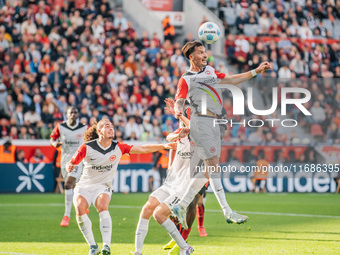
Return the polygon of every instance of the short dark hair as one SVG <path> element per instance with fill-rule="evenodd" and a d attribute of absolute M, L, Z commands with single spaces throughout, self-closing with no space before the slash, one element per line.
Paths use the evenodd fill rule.
<path fill-rule="evenodd" d="M 195 51 L 196 47 L 204 46 L 202 42 L 201 41 L 195 40 L 196 41 L 188 42 L 183 46 L 182 51 L 186 58 L 189 59 L 189 56 Z"/>

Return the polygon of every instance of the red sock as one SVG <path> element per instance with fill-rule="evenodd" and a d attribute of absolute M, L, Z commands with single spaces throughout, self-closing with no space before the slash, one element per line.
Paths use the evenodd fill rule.
<path fill-rule="evenodd" d="M 183 227 L 182 233 L 181 234 L 184 240 L 188 240 L 187 239 L 190 233 L 191 229 L 192 228 L 188 228 L 186 231 Z"/>
<path fill-rule="evenodd" d="M 204 205 L 200 205 L 202 206 L 197 206 L 197 210 L 196 215 L 197 217 L 198 227 L 203 227 L 204 225 Z"/>

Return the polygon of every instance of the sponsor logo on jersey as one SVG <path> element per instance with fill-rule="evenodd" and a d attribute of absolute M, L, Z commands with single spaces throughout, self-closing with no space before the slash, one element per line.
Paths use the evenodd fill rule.
<path fill-rule="evenodd" d="M 188 152 L 182 151 L 178 151 L 177 155 L 178 154 L 181 158 L 182 156 L 182 160 L 183 159 L 191 158 L 192 157 L 194 152 Z"/>
<path fill-rule="evenodd" d="M 111 160 L 109 161 L 114 161 L 116 159 L 116 155 L 112 155 L 109 159 Z"/>
<path fill-rule="evenodd" d="M 67 141 L 63 142 L 67 145 L 71 145 L 69 146 L 76 145 L 80 145 L 78 144 L 82 141 Z"/>
<path fill-rule="evenodd" d="M 98 170 L 96 171 L 101 172 L 110 171 L 112 169 L 113 165 L 114 164 L 109 164 L 111 165 L 106 165 L 92 166 L 93 171 L 94 170 Z"/>

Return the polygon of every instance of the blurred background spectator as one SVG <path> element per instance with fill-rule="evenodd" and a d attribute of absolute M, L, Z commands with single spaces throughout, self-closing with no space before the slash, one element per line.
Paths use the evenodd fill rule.
<path fill-rule="evenodd" d="M 68 104 L 78 107 L 81 122 L 89 124 L 105 116 L 113 120 L 118 141 L 124 139 L 150 141 L 161 140 L 179 124 L 164 111 L 166 97 L 174 98 L 178 80 L 188 67 L 188 63 L 181 53 L 182 44 L 195 39 L 195 32 L 179 37 L 173 33 L 175 28 L 167 18 L 161 22 L 167 37 L 162 42 L 157 34 L 149 34 L 136 26 L 118 9 L 112 8 L 107 0 L 85 1 L 81 6 L 72 1 L 59 5 L 49 5 L 42 1 L 15 1 L 2 8 L 0 14 L 7 22 L 0 22 L 0 67 L 1 71 L 0 94 L 0 137 L 15 139 L 47 139 L 54 126 L 65 118 L 64 114 Z M 250 80 L 259 93 L 257 100 L 263 102 L 265 107 L 270 107 L 272 79 L 280 78 L 279 90 L 284 87 L 300 87 L 310 89 L 313 98 L 304 106 L 313 113 L 312 117 L 302 115 L 300 111 L 293 108 L 287 109 L 288 115 L 297 120 L 309 142 L 317 141 L 339 143 L 337 130 L 340 125 L 340 50 L 339 33 L 340 1 L 293 1 L 201 0 L 204 4 L 220 18 L 227 33 L 221 40 L 225 40 L 225 56 L 214 56 L 209 53 L 209 64 L 214 66 L 217 71 L 227 73 L 242 72 L 255 68 L 261 61 L 271 61 L 273 69 L 261 75 L 261 83 L 256 79 Z M 227 130 L 224 140 L 235 143 L 249 142 L 259 144 L 296 144 L 302 141 L 300 134 L 284 133 L 279 126 L 271 126 L 266 122 L 261 129 L 238 126 Z M 242 121 L 233 115 L 231 95 L 225 92 L 224 96 L 229 120 Z M 272 114 L 271 118 L 280 118 L 280 104 L 278 110 Z M 256 117 L 246 112 L 245 121 Z M 202 22 L 208 21 L 206 17 L 202 17 Z"/>

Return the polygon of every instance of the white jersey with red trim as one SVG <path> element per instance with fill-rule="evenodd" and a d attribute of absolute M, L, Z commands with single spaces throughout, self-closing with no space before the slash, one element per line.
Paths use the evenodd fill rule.
<path fill-rule="evenodd" d="M 210 66 L 205 66 L 202 71 L 198 72 L 187 71 L 180 79 L 177 87 L 177 91 L 175 99 L 184 98 L 188 100 L 192 109 L 192 113 L 202 113 L 202 106 L 203 102 L 202 98 L 205 98 L 207 107 L 207 111 L 208 110 L 218 115 L 220 115 L 222 111 L 223 104 L 222 91 L 220 88 L 214 88 L 221 80 L 225 78 L 225 74 L 217 72 L 214 68 Z"/>
<path fill-rule="evenodd" d="M 188 136 L 177 140 L 177 148 L 174 160 L 171 166 L 167 177 L 165 183 L 170 186 L 177 192 L 183 189 L 186 189 L 190 181 L 191 175 L 193 174 L 195 166 L 198 165 L 200 160 L 195 152 L 195 144 L 191 141 L 190 141 Z M 179 129 L 174 132 L 179 133 L 181 129 Z"/>
<path fill-rule="evenodd" d="M 71 162 L 74 164 L 79 164 L 83 160 L 84 165 L 83 172 L 77 185 L 77 186 L 82 187 L 88 187 L 92 185 L 103 184 L 111 188 L 112 188 L 112 182 L 118 166 L 121 156 L 129 153 L 133 145 L 129 145 L 122 143 L 118 143 L 114 141 L 106 148 L 100 145 L 98 139 L 96 139 L 82 144 L 76 153 L 72 158 Z"/>
<path fill-rule="evenodd" d="M 87 129 L 87 126 L 83 124 L 79 123 L 78 123 L 74 126 L 70 126 L 66 120 L 65 122 L 59 123 L 54 129 L 50 136 L 53 140 L 57 140 L 59 137 L 59 141 L 62 142 L 61 149 L 61 168 L 63 169 L 65 168 L 67 163 L 71 160 L 72 157 L 79 147 L 84 141 L 84 134 Z"/>

